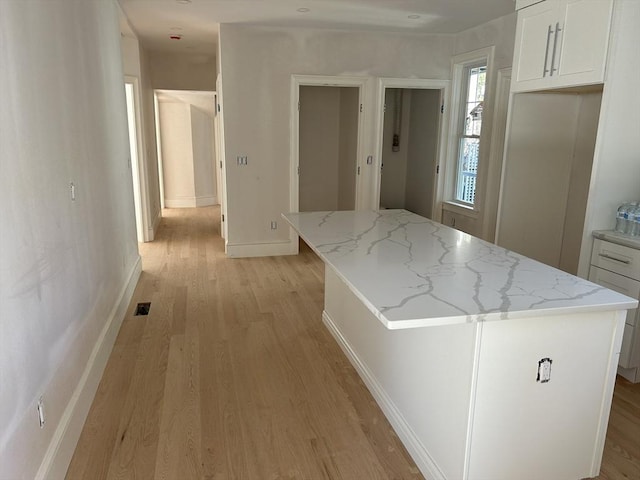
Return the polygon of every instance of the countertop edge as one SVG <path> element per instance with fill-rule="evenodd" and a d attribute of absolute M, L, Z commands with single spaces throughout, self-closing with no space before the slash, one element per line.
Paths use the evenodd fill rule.
<path fill-rule="evenodd" d="M 551 307 L 543 309 L 508 312 L 493 312 L 478 314 L 428 318 L 420 318 L 400 320 L 390 320 L 371 303 L 339 270 L 325 255 L 317 249 L 303 233 L 299 232 L 283 212 L 281 215 L 294 230 L 305 242 L 340 279 L 349 289 L 382 324 L 389 330 L 398 330 L 425 327 L 431 327 L 468 324 L 484 322 L 517 319 L 586 313 L 591 312 L 620 311 L 638 307 L 639 302 L 630 298 L 626 301 L 608 303 L 600 305 L 582 305 L 559 307 Z"/>
<path fill-rule="evenodd" d="M 624 234 L 610 230 L 597 230 L 592 232 L 593 237 L 598 239 L 608 241 L 620 245 L 626 246 L 633 249 L 640 250 L 640 237 L 635 237 Z"/>

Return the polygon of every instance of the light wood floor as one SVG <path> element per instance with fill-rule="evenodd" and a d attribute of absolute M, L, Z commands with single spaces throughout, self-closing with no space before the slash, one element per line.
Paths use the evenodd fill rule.
<path fill-rule="evenodd" d="M 423 479 L 359 377 L 322 324 L 323 288 L 323 265 L 311 251 L 303 249 L 300 256 L 250 259 L 226 259 L 218 232 L 218 208 L 167 210 L 155 242 L 141 246 L 144 270 L 97 393 L 66 477 L 70 480 L 84 479 L 253 480 L 298 479 Z M 600 480 L 640 479 L 640 386 L 618 379 Z M 149 316 L 131 316 L 136 302 L 151 301 Z"/>
<path fill-rule="evenodd" d="M 129 310 L 138 302 L 151 301 L 149 316 L 126 316 L 70 466 L 66 479 L 270 480 L 275 479 L 418 479 L 420 474 L 359 377 L 321 322 L 324 274 L 322 262 L 307 248 L 300 256 L 248 259 L 225 259 L 216 208 L 166 210 L 156 241 L 141 246 L 144 270 Z"/>

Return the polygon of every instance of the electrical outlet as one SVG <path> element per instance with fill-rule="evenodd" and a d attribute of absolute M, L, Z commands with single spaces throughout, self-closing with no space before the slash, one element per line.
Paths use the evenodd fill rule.
<path fill-rule="evenodd" d="M 551 367 L 552 363 L 553 363 L 552 359 L 548 358 L 542 358 L 538 363 L 538 368 L 537 381 L 541 383 L 546 383 L 550 381 Z"/>
<path fill-rule="evenodd" d="M 40 428 L 44 428 L 46 421 L 44 407 L 44 402 L 43 397 L 40 397 L 38 402 L 37 405 L 37 409 L 39 424 Z"/>
<path fill-rule="evenodd" d="M 271 221 L 271 228 L 272 230 L 276 230 L 277 228 L 277 222 L 275 221 Z"/>

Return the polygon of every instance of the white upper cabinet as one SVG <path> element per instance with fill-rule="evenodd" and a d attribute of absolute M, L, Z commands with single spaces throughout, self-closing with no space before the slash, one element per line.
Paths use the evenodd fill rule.
<path fill-rule="evenodd" d="M 613 4 L 613 0 L 546 0 L 518 11 L 512 82 L 512 92 L 527 91 L 603 83 Z"/>

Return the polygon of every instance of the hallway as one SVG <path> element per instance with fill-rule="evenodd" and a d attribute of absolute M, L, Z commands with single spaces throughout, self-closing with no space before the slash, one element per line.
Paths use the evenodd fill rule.
<path fill-rule="evenodd" d="M 156 241 L 139 245 L 144 269 L 104 374 L 66 477 L 70 480 L 126 478 L 205 479 L 392 479 L 422 478 L 377 405 L 321 321 L 323 302 L 323 263 L 303 244 L 299 256 L 227 260 L 219 233 L 219 206 L 199 209 L 166 209 Z M 137 302 L 151 302 L 149 316 L 132 316 Z"/>

